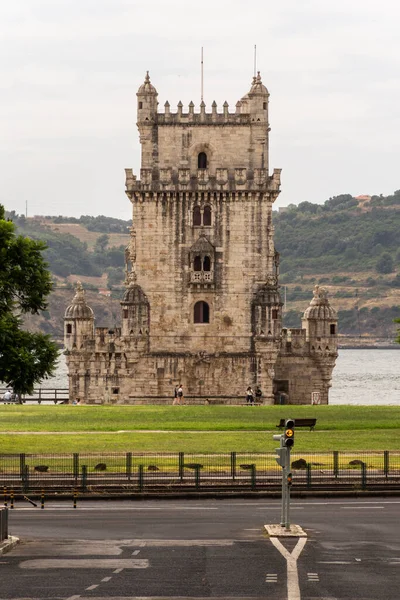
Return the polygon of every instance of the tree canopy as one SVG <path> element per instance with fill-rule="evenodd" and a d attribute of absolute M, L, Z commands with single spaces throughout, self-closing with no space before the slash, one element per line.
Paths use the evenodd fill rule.
<path fill-rule="evenodd" d="M 5 219 L 4 207 L 0 204 L 0 381 L 4 382 L 19 394 L 30 393 L 36 383 L 52 375 L 56 366 L 59 351 L 56 344 L 46 335 L 39 333 L 31 333 L 23 329 L 23 315 L 28 313 L 37 314 L 47 308 L 46 299 L 52 288 L 51 276 L 41 252 L 47 248 L 43 242 L 16 235 L 14 222 Z"/>

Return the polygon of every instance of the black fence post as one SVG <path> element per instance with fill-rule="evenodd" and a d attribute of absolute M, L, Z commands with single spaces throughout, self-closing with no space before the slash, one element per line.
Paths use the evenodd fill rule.
<path fill-rule="evenodd" d="M 25 469 L 25 465 L 26 457 L 25 453 L 21 453 L 19 456 L 20 460 L 20 478 L 23 479 L 24 477 Z"/>
<path fill-rule="evenodd" d="M 339 451 L 333 451 L 333 473 L 335 478 L 338 478 L 339 472 Z"/>
<path fill-rule="evenodd" d="M 251 464 L 250 466 L 251 476 L 251 485 L 252 489 L 255 489 L 256 487 L 256 466 L 255 464 Z"/>
<path fill-rule="evenodd" d="M 310 488 L 312 487 L 312 481 L 311 464 L 309 463 L 307 463 L 307 474 L 306 472 L 307 480 L 307 487 Z"/>
<path fill-rule="evenodd" d="M 366 489 L 367 483 L 367 466 L 365 462 L 361 462 L 361 481 L 362 489 Z"/>
<path fill-rule="evenodd" d="M 388 478 L 389 472 L 389 451 L 387 450 L 385 451 L 384 452 L 384 474 L 386 478 Z"/>
<path fill-rule="evenodd" d="M 195 485 L 196 489 L 199 489 L 200 487 L 200 473 L 201 465 L 197 464 L 195 466 Z"/>
<path fill-rule="evenodd" d="M 87 467 L 86 465 L 82 465 L 82 492 L 86 492 L 87 486 Z"/>
<path fill-rule="evenodd" d="M 141 463 L 138 468 L 138 479 L 139 491 L 142 492 L 144 487 L 144 467 Z"/>
<path fill-rule="evenodd" d="M 126 475 L 129 482 L 131 481 L 132 467 L 132 454 L 133 453 L 130 452 L 126 453 Z"/>
<path fill-rule="evenodd" d="M 183 481 L 184 473 L 184 452 L 179 452 L 179 476 L 181 481 Z"/>
<path fill-rule="evenodd" d="M 79 477 L 79 453 L 74 453 L 73 456 L 73 475 L 75 480 L 75 484 L 76 484 Z"/>
<path fill-rule="evenodd" d="M 22 479 L 22 486 L 24 493 L 27 493 L 29 490 L 29 465 L 25 465 Z"/>
<path fill-rule="evenodd" d="M 236 452 L 231 452 L 231 474 L 233 481 L 235 480 L 236 476 Z"/>

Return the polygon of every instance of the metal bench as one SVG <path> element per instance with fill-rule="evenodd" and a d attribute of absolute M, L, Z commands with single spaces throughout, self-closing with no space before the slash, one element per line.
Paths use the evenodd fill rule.
<path fill-rule="evenodd" d="M 297 419 L 294 419 L 295 423 L 295 428 L 302 427 L 309 427 L 311 432 L 312 429 L 313 431 L 316 424 L 317 419 L 315 418 L 301 418 Z M 281 429 L 285 428 L 285 419 L 280 419 L 280 420 L 279 424 L 275 426 Z"/>

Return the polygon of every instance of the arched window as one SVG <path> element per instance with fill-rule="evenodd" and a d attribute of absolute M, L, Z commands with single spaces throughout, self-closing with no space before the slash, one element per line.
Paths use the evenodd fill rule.
<path fill-rule="evenodd" d="M 193 265 L 194 271 L 201 271 L 202 269 L 201 261 L 201 257 L 199 256 L 195 256 L 194 261 L 194 267 Z"/>
<path fill-rule="evenodd" d="M 193 226 L 201 226 L 201 213 L 200 206 L 196 205 L 193 210 Z"/>
<path fill-rule="evenodd" d="M 67 334 L 71 334 L 72 332 L 72 326 L 71 324 L 67 324 L 66 328 L 66 332 Z"/>
<path fill-rule="evenodd" d="M 205 152 L 200 152 L 198 155 L 198 169 L 206 169 L 207 167 L 207 156 Z"/>
<path fill-rule="evenodd" d="M 203 271 L 205 271 L 209 272 L 211 269 L 211 263 L 210 258 L 209 256 L 205 256 L 203 262 Z"/>
<path fill-rule="evenodd" d="M 203 226 L 211 226 L 211 207 L 207 205 L 204 207 L 203 216 Z"/>
<path fill-rule="evenodd" d="M 209 306 L 206 302 L 202 301 L 198 301 L 194 306 L 194 323 L 209 323 Z"/>

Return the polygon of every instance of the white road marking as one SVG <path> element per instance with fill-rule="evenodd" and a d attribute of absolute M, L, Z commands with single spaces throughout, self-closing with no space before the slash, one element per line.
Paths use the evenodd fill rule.
<path fill-rule="evenodd" d="M 132 556 L 135 556 L 139 554 L 140 552 L 140 550 L 134 550 L 136 551 L 132 552 Z"/>
<path fill-rule="evenodd" d="M 111 580 L 113 578 L 111 577 L 105 577 L 100 581 L 103 582 L 107 582 Z"/>
<path fill-rule="evenodd" d="M 307 538 L 303 537 L 299 539 L 296 545 L 291 553 L 284 547 L 277 537 L 270 537 L 271 542 L 278 550 L 286 560 L 287 564 L 287 600 L 301 600 L 297 565 L 297 561 L 307 541 Z"/>
<path fill-rule="evenodd" d="M 62 568 L 75 569 L 79 568 L 90 569 L 114 569 L 118 568 L 125 569 L 141 569 L 149 567 L 149 561 L 146 559 L 34 559 L 30 560 L 22 561 L 19 565 L 20 568 L 27 569 L 57 569 Z"/>
<path fill-rule="evenodd" d="M 383 509 L 386 507 L 382 506 L 342 506 L 339 508 L 346 509 L 357 509 L 355 510 L 364 509 L 368 509 L 366 510 L 375 509 Z"/>
<path fill-rule="evenodd" d="M 67 600 L 78 600 L 82 597 L 79 595 L 75 595 L 73 596 L 72 596 L 66 599 Z"/>
<path fill-rule="evenodd" d="M 123 568 L 119 568 L 115 570 L 114 569 L 113 573 L 117 574 L 123 571 Z"/>
<path fill-rule="evenodd" d="M 320 564 L 330 564 L 335 565 L 333 564 L 339 565 L 352 564 L 352 562 L 350 561 L 316 561 Z"/>
<path fill-rule="evenodd" d="M 215 546 L 219 547 L 224 546 L 231 546 L 235 544 L 235 540 L 222 539 L 210 540 L 199 539 L 191 540 L 183 539 L 185 540 L 174 539 L 170 540 L 156 539 L 148 539 L 144 540 L 131 540 L 130 544 L 134 546 L 147 547 L 174 547 L 211 546 Z M 128 545 L 126 544 L 120 544 L 123 545 Z"/>
<path fill-rule="evenodd" d="M 278 575 L 276 574 L 266 574 L 266 578 L 265 582 L 268 583 L 277 583 L 278 577 Z"/>
<path fill-rule="evenodd" d="M 86 588 L 85 591 L 90 591 L 96 589 L 98 586 L 98 584 L 94 585 L 92 585 Z"/>
<path fill-rule="evenodd" d="M 307 573 L 308 579 L 308 581 L 313 582 L 319 582 L 319 577 L 317 573 Z"/>

